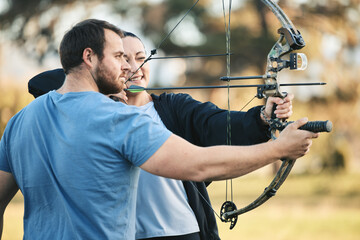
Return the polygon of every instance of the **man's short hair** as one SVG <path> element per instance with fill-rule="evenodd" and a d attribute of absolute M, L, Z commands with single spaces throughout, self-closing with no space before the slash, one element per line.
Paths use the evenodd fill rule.
<path fill-rule="evenodd" d="M 73 68 L 79 66 L 83 61 L 82 54 L 83 56 L 83 51 L 87 48 L 91 48 L 100 60 L 104 57 L 103 53 L 105 42 L 105 33 L 104 28 L 112 31 L 119 35 L 122 39 L 123 36 L 124 38 L 122 30 L 117 27 L 116 26 L 105 21 L 94 19 L 89 19 L 81 22 L 77 24 L 65 34 L 60 44 L 59 50 L 61 63 L 66 74 Z"/>

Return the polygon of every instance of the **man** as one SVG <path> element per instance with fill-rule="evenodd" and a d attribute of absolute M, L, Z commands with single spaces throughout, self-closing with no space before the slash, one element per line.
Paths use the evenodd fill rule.
<path fill-rule="evenodd" d="M 140 170 L 137 194 L 136 219 L 136 239 L 156 239 L 160 237 L 173 240 L 200 240 L 219 239 L 216 220 L 206 186 L 210 183 L 200 182 L 184 181 L 161 177 Z M 228 111 L 219 108 L 210 102 L 202 103 L 185 94 L 164 93 L 160 95 L 150 94 L 145 91 L 136 93 L 118 94 L 114 97 L 123 98 L 126 104 L 138 106 L 141 110 L 152 116 L 153 120 L 162 124 L 173 133 L 198 146 L 208 146 L 223 145 L 226 141 L 226 120 L 228 116 Z M 257 106 L 246 112 L 231 111 L 232 131 L 231 145 L 248 145 L 261 143 L 269 140 L 268 122 L 261 118 L 261 106 Z M 132 79 L 127 82 L 127 88 L 133 84 L 147 88 L 150 81 L 150 67 L 148 63 L 143 64 L 146 57 L 145 47 L 141 39 L 131 32 L 124 32 L 125 37 L 122 39 L 125 52 L 125 57 L 130 66 L 128 77 Z M 61 87 L 66 77 L 63 69 L 55 69 L 34 76 L 29 82 L 29 92 L 36 97 Z M 267 98 L 264 115 L 271 115 L 274 100 L 277 105 L 276 118 L 287 119 L 292 114 L 291 107 L 292 94 L 288 94 L 285 99 L 271 97 Z"/>
<path fill-rule="evenodd" d="M 66 33 L 60 45 L 60 59 L 67 78 L 61 88 L 39 97 L 13 117 L 9 122 L 0 143 L 0 199 L 1 229 L 2 233 L 2 219 L 5 208 L 19 189 L 23 192 L 25 202 L 24 225 L 24 239 L 135 239 L 135 201 L 139 167 L 153 174 L 171 178 L 196 181 L 219 180 L 241 176 L 283 158 L 297 159 L 308 152 L 312 141 L 318 134 L 297 129 L 306 123 L 306 119 L 301 119 L 290 125 L 282 132 L 277 140 L 267 143 L 243 147 L 237 146 L 198 147 L 171 133 L 159 124 L 153 122 L 150 117 L 134 107 L 115 102 L 103 95 L 120 92 L 124 88 L 125 77 L 129 67 L 124 58 L 121 30 L 106 22 L 90 19 L 79 23 Z"/>

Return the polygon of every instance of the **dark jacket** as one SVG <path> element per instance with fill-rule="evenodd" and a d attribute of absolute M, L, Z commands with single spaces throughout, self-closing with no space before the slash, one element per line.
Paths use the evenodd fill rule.
<path fill-rule="evenodd" d="M 228 111 L 220 108 L 209 102 L 204 103 L 194 100 L 189 94 L 182 94 L 164 93 L 159 96 L 151 93 L 155 108 L 162 120 L 164 124 L 170 131 L 179 136 L 196 145 L 201 146 L 226 145 L 227 141 L 227 125 Z M 260 143 L 269 140 L 268 126 L 264 125 L 260 117 L 260 106 L 253 108 L 246 112 L 231 111 L 230 115 L 231 123 L 231 145 L 247 145 Z M 220 239 L 218 235 L 218 231 L 214 213 L 212 209 L 209 205 L 210 201 L 206 188 L 207 184 L 203 182 L 195 182 L 183 181 L 184 186 L 188 197 L 189 204 L 194 212 L 198 222 L 200 230 L 201 240 L 207 240 Z"/>

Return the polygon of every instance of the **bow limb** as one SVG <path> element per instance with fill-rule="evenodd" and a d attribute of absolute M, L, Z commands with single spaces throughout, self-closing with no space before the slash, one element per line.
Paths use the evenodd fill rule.
<path fill-rule="evenodd" d="M 251 203 L 244 207 L 240 209 L 223 213 L 222 217 L 225 219 L 232 219 L 238 216 L 254 209 L 258 207 L 264 203 L 270 198 L 275 195 L 277 191 L 286 179 L 290 172 L 295 162 L 295 160 L 283 160 L 283 162 L 275 177 L 269 185 L 260 196 Z M 235 226 L 233 226 L 229 229 L 231 229 Z"/>
<path fill-rule="evenodd" d="M 294 63 L 281 59 L 281 57 L 295 50 L 301 49 L 305 46 L 305 42 L 302 37 L 299 31 L 295 27 L 294 25 L 278 5 L 271 0 L 262 0 L 263 3 L 268 6 L 278 19 L 282 26 L 278 31 L 280 35 L 278 41 L 274 45 L 270 51 L 267 57 L 267 61 L 266 74 L 265 84 L 277 84 L 277 73 L 283 69 L 289 67 L 293 69 L 292 67 Z M 275 90 L 269 91 L 264 91 L 264 97 L 273 96 L 284 97 L 278 86 Z M 298 60 L 290 57 L 290 61 Z M 297 59 L 297 54 L 293 56 Z"/>

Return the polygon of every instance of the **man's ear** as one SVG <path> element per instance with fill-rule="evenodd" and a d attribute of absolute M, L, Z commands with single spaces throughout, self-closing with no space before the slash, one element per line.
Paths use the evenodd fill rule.
<path fill-rule="evenodd" d="M 96 56 L 94 52 L 91 48 L 88 48 L 84 49 L 82 58 L 83 58 L 84 63 L 88 66 L 93 66 Z"/>

